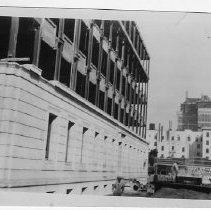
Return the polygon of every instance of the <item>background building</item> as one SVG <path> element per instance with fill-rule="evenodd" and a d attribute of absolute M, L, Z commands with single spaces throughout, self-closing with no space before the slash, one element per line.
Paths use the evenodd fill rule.
<path fill-rule="evenodd" d="M 180 111 L 177 113 L 178 125 L 177 130 L 182 131 L 189 129 L 193 131 L 197 131 L 202 129 L 203 127 L 207 127 L 211 128 L 211 102 L 208 96 L 202 94 L 201 98 L 190 98 L 186 97 L 185 102 L 184 101 L 181 105 Z"/>
<path fill-rule="evenodd" d="M 111 186 L 118 175 L 127 178 L 138 178 L 144 183 L 147 179 L 148 142 L 146 140 L 147 102 L 149 73 L 149 56 L 136 23 L 131 21 L 112 21 L 48 18 L 0 17 L 0 84 L 1 88 L 0 95 L 0 137 L 1 143 L 0 148 L 1 152 L 0 163 L 0 187 L 11 190 L 38 191 L 52 193 L 57 192 L 69 194 L 74 193 L 111 194 Z"/>

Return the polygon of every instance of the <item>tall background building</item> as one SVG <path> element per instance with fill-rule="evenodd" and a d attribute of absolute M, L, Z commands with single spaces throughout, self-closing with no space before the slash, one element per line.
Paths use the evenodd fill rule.
<path fill-rule="evenodd" d="M 201 98 L 189 98 L 186 94 L 186 98 L 185 101 L 181 104 L 180 111 L 177 112 L 177 121 L 178 123 L 177 130 L 182 131 L 189 129 L 193 131 L 197 131 L 202 129 L 206 127 L 211 129 L 211 101 L 209 97 L 205 95 L 202 95 Z"/>

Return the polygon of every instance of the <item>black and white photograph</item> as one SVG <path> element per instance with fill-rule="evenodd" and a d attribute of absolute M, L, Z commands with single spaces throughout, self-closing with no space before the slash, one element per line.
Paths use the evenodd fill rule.
<path fill-rule="evenodd" d="M 15 197 L 16 193 L 36 194 L 69 198 L 76 196 L 92 196 L 96 199 L 104 197 L 117 200 L 115 206 L 121 206 L 122 199 L 147 199 L 147 202 L 170 200 L 176 202 L 180 199 L 194 201 L 211 200 L 211 12 L 138 10 L 71 8 L 42 8 L 0 7 L 0 192 Z"/>

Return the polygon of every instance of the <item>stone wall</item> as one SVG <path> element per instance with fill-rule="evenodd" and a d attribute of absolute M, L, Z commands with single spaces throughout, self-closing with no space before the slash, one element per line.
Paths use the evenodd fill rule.
<path fill-rule="evenodd" d="M 4 188 L 10 188 L 18 190 L 28 190 L 49 192 L 63 192 L 94 193 L 94 188 L 100 192 L 110 191 L 111 185 L 117 176 L 122 176 L 125 178 L 138 178 L 146 183 L 148 158 L 147 149 L 148 145 L 146 141 L 140 138 L 130 130 L 84 99 L 68 88 L 58 82 L 45 80 L 41 77 L 38 69 L 31 65 L 21 66 L 15 63 L 1 63 L 0 66 L 0 175 L 0 186 Z M 48 140 L 49 146 L 45 149 Z M 46 158 L 46 150 L 48 154 Z"/>

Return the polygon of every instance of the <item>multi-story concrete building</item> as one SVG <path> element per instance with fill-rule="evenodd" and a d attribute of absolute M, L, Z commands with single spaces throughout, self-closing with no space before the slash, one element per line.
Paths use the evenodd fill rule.
<path fill-rule="evenodd" d="M 189 130 L 181 131 L 170 131 L 168 130 L 164 136 L 164 138 L 162 141 L 158 141 L 157 144 L 158 157 L 167 158 L 171 157 L 174 158 L 202 158 L 211 159 L 210 152 L 211 136 L 210 138 L 211 133 L 211 129 L 204 129 L 201 131 L 193 131 Z"/>
<path fill-rule="evenodd" d="M 56 192 L 67 193 L 84 193 L 101 194 L 111 193 L 111 185 L 118 175 L 127 178 L 136 178 L 146 183 L 147 175 L 148 143 L 146 139 L 147 101 L 149 73 L 149 56 L 136 23 L 132 21 L 112 21 L 47 18 L 0 17 L 0 90 L 0 148 L 1 152 L 0 161 L 0 187 L 9 190 L 39 191 L 52 193 Z"/>
<path fill-rule="evenodd" d="M 186 97 L 185 102 L 181 104 L 181 107 L 179 112 L 177 112 L 178 125 L 177 130 L 183 131 L 187 129 L 194 131 L 202 130 L 204 126 L 205 127 L 207 128 L 207 127 L 211 128 L 211 101 L 208 96 L 202 94 L 201 98 L 190 98 Z"/>

